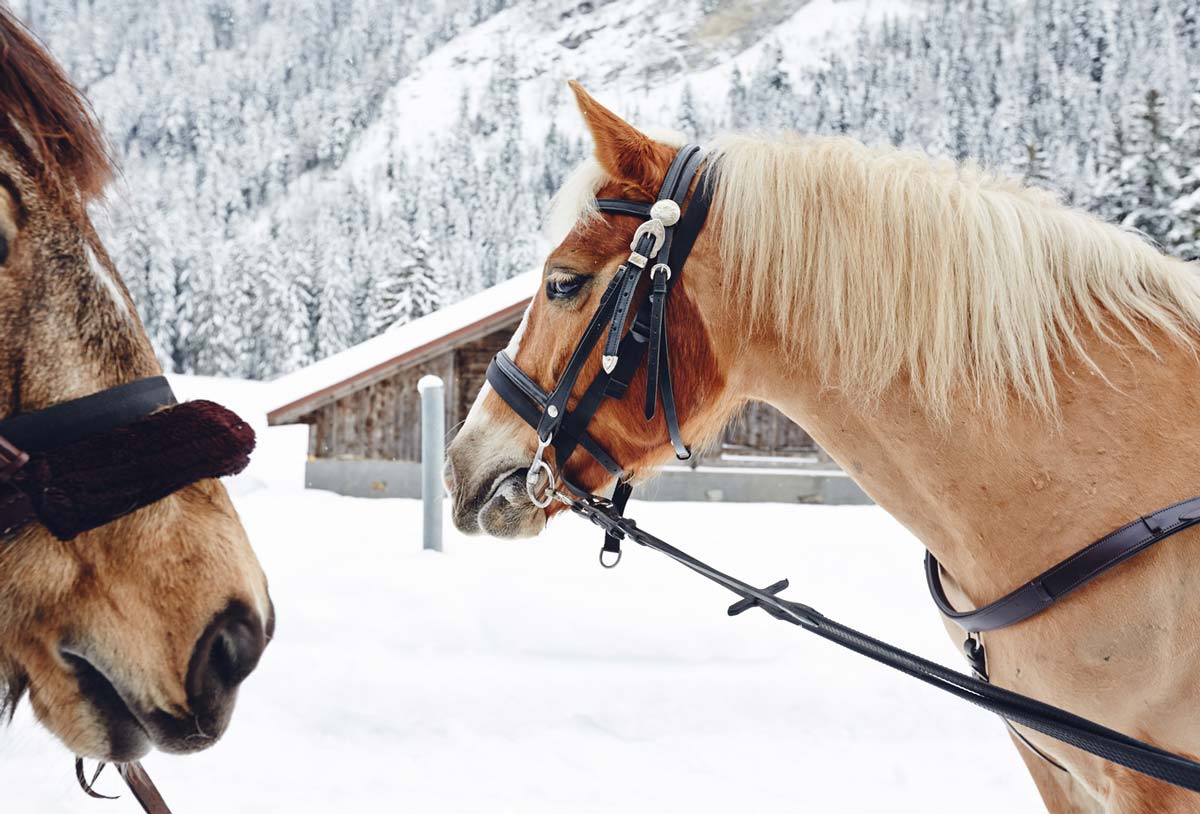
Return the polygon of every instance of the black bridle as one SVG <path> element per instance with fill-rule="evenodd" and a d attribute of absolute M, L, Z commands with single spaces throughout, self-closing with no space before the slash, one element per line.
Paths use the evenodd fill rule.
<path fill-rule="evenodd" d="M 34 490 L 23 486 L 20 476 L 34 455 L 71 444 L 135 422 L 156 410 L 177 404 L 176 399 L 166 378 L 160 376 L 137 380 L 80 398 L 59 403 L 44 409 L 14 416 L 0 422 L 0 538 L 15 532 L 37 518 Z"/>
<path fill-rule="evenodd" d="M 598 199 L 597 208 L 604 213 L 643 218 L 630 243 L 631 253 L 611 280 L 556 386 L 548 394 L 503 351 L 496 354 L 487 371 L 487 381 L 504 401 L 536 431 L 539 445 L 526 475 L 526 489 L 531 501 L 543 509 L 558 495 L 582 499 L 592 497 L 565 476 L 565 465 L 576 449 L 581 448 L 617 480 L 612 502 L 623 509 L 632 491 L 626 470 L 586 430 L 605 398 L 623 399 L 642 360 L 646 358 L 646 386 L 643 412 L 647 421 L 654 419 L 660 399 L 671 445 L 680 461 L 692 456 L 682 437 L 671 372 L 666 314 L 669 296 L 680 277 L 693 246 L 706 221 L 712 198 L 711 179 L 701 171 L 705 156 L 698 145 L 681 147 L 672 161 L 654 203 L 614 199 Z M 567 405 L 587 361 L 603 336 L 604 342 L 601 368 L 571 410 Z M 650 282 L 644 298 L 634 311 L 634 299 L 647 266 Z M 620 557 L 619 540 L 610 538 L 600 556 L 604 564 L 606 551 Z M 558 471 L 557 477 L 544 456 L 553 445 Z M 697 175 L 699 179 L 685 212 L 682 206 Z M 560 482 L 568 494 L 558 492 Z"/>
<path fill-rule="evenodd" d="M 136 380 L 32 412 L 17 415 L 0 422 L 0 540 L 36 521 L 64 542 L 151 504 L 199 480 L 235 474 L 246 466 L 255 443 L 253 430 L 233 412 L 212 402 L 197 400 L 178 404 L 166 379 L 160 376 Z"/>
<path fill-rule="evenodd" d="M 969 634 L 963 648 L 974 675 L 951 670 L 835 622 L 809 606 L 778 597 L 789 583 L 784 579 L 762 590 L 724 573 L 641 529 L 624 511 L 631 492 L 625 470 L 586 430 L 604 398 L 622 398 L 648 349 L 645 418 L 652 419 L 660 393 L 672 446 L 681 460 L 691 456 L 682 439 L 673 396 L 665 317 L 668 296 L 706 219 L 713 193 L 707 172 L 702 173 L 686 212 L 680 218 L 680 208 L 704 159 L 699 147 L 691 144 L 677 152 L 654 204 L 601 198 L 597 203 L 601 212 L 645 218 L 633 236 L 631 254 L 610 283 L 554 390 L 548 394 L 501 350 L 488 367 L 487 380 L 505 402 L 537 432 L 538 447 L 525 480 L 530 499 L 541 509 L 558 500 L 605 531 L 600 563 L 611 568 L 620 560 L 620 541 L 629 540 L 662 553 L 741 598 L 727 610 L 730 616 L 755 608 L 971 702 L 1000 716 L 1026 747 L 1067 772 L 1011 726 L 1017 723 L 1097 756 L 1174 785 L 1200 793 L 1200 764 L 1053 706 L 989 683 L 980 632 L 1015 624 L 1035 614 L 1134 555 L 1184 529 L 1200 524 L 1200 498 L 1193 498 L 1141 518 L 1099 540 L 995 603 L 975 611 L 956 612 L 942 590 L 937 561 L 930 555 L 925 560 L 930 588 L 939 609 Z M 579 446 L 618 480 L 611 499 L 591 494 L 565 477 L 565 463 Z M 601 368 L 571 411 L 566 407 L 585 364 L 607 329 Z M 636 310 L 630 329 L 622 335 L 641 274 L 652 261 L 650 291 Z M 543 456 L 553 445 L 559 471 L 557 477 Z"/>

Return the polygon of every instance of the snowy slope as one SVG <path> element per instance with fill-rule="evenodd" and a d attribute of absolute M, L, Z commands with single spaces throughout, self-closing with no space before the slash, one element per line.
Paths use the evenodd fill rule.
<path fill-rule="evenodd" d="M 702 104 L 721 104 L 734 64 L 748 73 L 768 44 L 779 44 L 790 67 L 810 64 L 846 42 L 861 25 L 877 25 L 883 18 L 912 14 L 916 0 L 727 0 L 705 15 L 705 0 L 672 3 L 668 13 L 658 0 L 535 0 L 515 5 L 462 34 L 424 59 L 415 72 L 397 84 L 384 102 L 378 122 L 361 134 L 346 163 L 357 179 L 374 172 L 387 154 L 389 123 L 399 120 L 400 147 L 417 147 L 453 123 L 463 90 L 476 99 L 502 54 L 513 56 L 527 133 L 540 133 L 548 116 L 569 132 L 582 131 L 564 83 L 574 78 L 609 105 L 643 124 L 672 127 L 683 84 L 691 83 Z"/>

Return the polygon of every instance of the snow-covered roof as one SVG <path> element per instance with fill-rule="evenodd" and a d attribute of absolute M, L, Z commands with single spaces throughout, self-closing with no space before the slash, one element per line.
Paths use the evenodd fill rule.
<path fill-rule="evenodd" d="M 529 271 L 418 319 L 389 329 L 378 336 L 273 381 L 269 384 L 268 418 L 272 423 L 293 418 L 307 410 L 310 404 L 354 387 L 356 383 L 388 368 L 435 353 L 449 341 L 482 332 L 522 313 L 538 286 L 541 271 Z"/>

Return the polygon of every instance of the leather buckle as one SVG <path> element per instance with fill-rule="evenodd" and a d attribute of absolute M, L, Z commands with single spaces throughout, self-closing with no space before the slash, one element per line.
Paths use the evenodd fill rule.
<path fill-rule="evenodd" d="M 4 437 L 0 435 L 0 483 L 7 482 L 22 468 L 29 462 L 29 455 L 15 446 Z"/>

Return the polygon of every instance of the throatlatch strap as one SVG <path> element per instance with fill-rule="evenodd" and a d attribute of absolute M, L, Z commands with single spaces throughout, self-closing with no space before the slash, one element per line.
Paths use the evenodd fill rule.
<path fill-rule="evenodd" d="M 692 457 L 690 449 L 683 440 L 673 393 L 673 387 L 670 369 L 669 349 L 667 345 L 666 333 L 664 329 L 660 356 L 663 373 L 661 380 L 661 393 L 668 432 L 678 460 L 688 460 Z"/>

